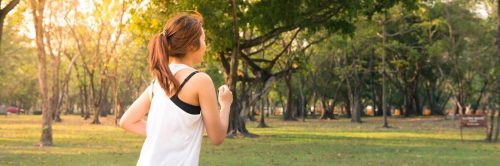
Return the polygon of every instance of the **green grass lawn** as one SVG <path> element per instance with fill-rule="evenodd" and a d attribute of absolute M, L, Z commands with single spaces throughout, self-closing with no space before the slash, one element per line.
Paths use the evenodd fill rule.
<path fill-rule="evenodd" d="M 248 122 L 247 126 L 251 132 L 261 136 L 257 138 L 246 138 L 226 139 L 222 145 L 218 146 L 211 145 L 205 136 L 203 142 L 200 160 L 200 165 L 312 165 L 500 165 L 500 143 L 495 144 L 483 142 L 485 129 L 464 129 L 464 136 L 465 141 L 461 142 L 458 121 L 446 120 L 440 117 L 390 118 L 391 129 L 381 128 L 381 118 L 363 118 L 364 124 L 352 124 L 348 119 L 332 120 L 311 120 L 291 122 L 284 122 L 277 119 L 267 119 L 270 128 L 255 128 L 257 122 Z M 34 145 L 38 142 L 41 132 L 41 116 L 14 115 L 8 117 L 0 116 L 0 165 L 106 165 L 135 165 L 143 142 L 144 138 L 125 132 L 120 128 L 114 126 L 112 117 L 102 119 L 103 125 L 89 125 L 90 121 L 84 121 L 78 116 L 63 116 L 63 122 L 54 124 L 53 128 L 54 146 L 41 148 Z"/>

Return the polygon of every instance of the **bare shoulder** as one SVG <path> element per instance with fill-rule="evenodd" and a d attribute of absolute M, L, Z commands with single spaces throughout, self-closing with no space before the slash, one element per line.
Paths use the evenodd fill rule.
<path fill-rule="evenodd" d="M 192 79 L 193 79 L 194 83 L 195 81 L 197 85 L 200 85 L 200 87 L 204 87 L 210 85 L 214 86 L 213 85 L 213 82 L 210 76 L 207 74 L 203 72 L 198 72 L 198 73 L 194 75 Z"/>
<path fill-rule="evenodd" d="M 197 74 L 193 75 L 192 79 L 191 77 L 192 82 L 191 86 L 196 88 L 193 88 L 199 93 L 205 93 L 209 91 L 214 91 L 215 87 L 214 88 L 214 84 L 210 76 L 207 74 L 203 72 L 198 72 Z"/>

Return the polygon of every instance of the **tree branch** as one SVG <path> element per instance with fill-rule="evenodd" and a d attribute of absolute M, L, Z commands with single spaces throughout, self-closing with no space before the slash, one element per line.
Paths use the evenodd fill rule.
<path fill-rule="evenodd" d="M 247 55 L 250 56 L 257 54 L 263 51 L 273 45 L 277 40 L 275 37 L 275 40 L 272 41 L 268 44 L 257 50 L 253 52 L 248 53 Z"/>
<path fill-rule="evenodd" d="M 288 50 L 291 45 L 296 38 L 298 34 L 301 30 L 301 28 L 299 28 L 294 34 L 289 43 L 284 47 L 282 51 L 271 60 L 271 63 L 268 68 L 269 68 L 269 69 L 273 67 L 278 59 L 287 51 L 285 50 Z"/>
<path fill-rule="evenodd" d="M 13 0 L 9 2 L 4 8 L 0 10 L 0 17 L 3 17 L 12 10 L 15 6 L 19 4 L 20 0 Z"/>
<path fill-rule="evenodd" d="M 325 13 L 317 15 L 313 12 L 309 15 L 300 20 L 290 25 L 280 27 L 276 28 L 261 36 L 251 39 L 242 41 L 240 47 L 242 49 L 248 48 L 259 45 L 262 43 L 267 41 L 281 34 L 282 33 L 290 31 L 299 27 L 301 28 L 312 24 L 320 24 L 334 16 L 336 14 L 338 14 L 341 9 L 337 6 L 338 7 L 331 7 L 328 5 L 323 5 L 328 7 L 326 7 L 322 9 L 314 10 L 315 11 L 320 11 L 324 9 Z M 318 13 L 320 12 L 315 12 Z"/>

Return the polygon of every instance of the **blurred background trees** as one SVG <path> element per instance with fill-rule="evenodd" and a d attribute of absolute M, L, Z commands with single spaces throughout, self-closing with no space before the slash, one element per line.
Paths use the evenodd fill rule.
<path fill-rule="evenodd" d="M 388 116 L 400 116 L 407 117 L 425 115 L 492 114 L 498 107 L 498 84 L 499 56 L 496 48 L 498 17 L 497 2 L 489 0 L 417 1 L 404 0 L 396 1 L 348 1 L 272 0 L 255 1 L 239 0 L 224 1 L 196 0 L 173 1 L 155 0 L 117 0 L 69 1 L 56 0 L 45 2 L 42 20 L 34 19 L 32 12 L 41 6 L 32 6 L 31 1 L 22 1 L 9 12 L 5 12 L 8 4 L 0 2 L 2 10 L 3 29 L 0 56 L 0 103 L 17 106 L 29 114 L 46 112 L 55 123 L 64 119 L 64 114 L 78 114 L 90 123 L 99 124 L 99 117 L 111 115 L 117 120 L 152 79 L 147 69 L 147 42 L 153 34 L 159 33 L 169 16 L 181 11 L 196 10 L 203 14 L 208 47 L 204 62 L 196 68 L 211 75 L 217 86 L 228 84 L 234 90 L 235 97 L 228 136 L 256 136 L 246 129 L 245 122 L 249 120 L 260 120 L 259 127 L 266 127 L 265 118 L 276 117 L 289 121 L 306 120 L 310 118 L 333 119 L 346 117 L 357 123 L 361 123 L 364 116 L 382 116 L 385 109 Z M 45 63 L 46 76 L 38 75 L 41 63 Z M 37 30 L 34 25 L 38 21 L 41 30 Z M 45 82 L 46 90 L 39 86 L 41 82 Z"/>

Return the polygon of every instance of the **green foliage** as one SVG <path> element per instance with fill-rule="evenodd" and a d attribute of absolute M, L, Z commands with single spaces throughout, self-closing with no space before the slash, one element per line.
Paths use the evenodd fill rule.
<path fill-rule="evenodd" d="M 3 28 L 2 51 L 3 52 L 0 56 L 0 81 L 0 104 L 2 103 L 7 105 L 16 104 L 28 110 L 38 99 L 37 68 L 35 51 L 32 45 L 31 39 L 23 35 L 17 27 L 21 23 L 23 15 L 22 14 L 26 8 L 21 4 L 18 9 L 12 12 L 7 18 Z"/>
<path fill-rule="evenodd" d="M 400 107 L 414 98 L 420 98 L 419 105 L 429 105 L 428 93 L 437 96 L 444 94 L 463 95 L 465 104 L 471 104 L 478 98 L 485 81 L 492 83 L 486 90 L 490 94 L 496 90 L 498 77 L 498 59 L 495 54 L 496 17 L 490 1 L 449 1 L 374 0 L 335 1 L 324 0 L 236 0 L 238 28 L 243 53 L 249 54 L 267 46 L 264 51 L 249 55 L 257 66 L 271 74 L 277 73 L 293 66 L 297 67 L 292 77 L 293 91 L 298 92 L 299 82 L 305 78 L 304 92 L 306 97 L 317 95 L 330 99 L 337 98 L 339 102 L 346 101 L 347 77 L 360 79 L 362 85 L 361 96 L 364 104 L 375 104 L 380 96 L 382 81 L 382 57 L 386 57 L 387 89 L 389 105 Z M 60 50 L 73 57 L 79 55 L 70 77 L 70 99 L 81 101 L 78 92 L 81 87 L 94 85 L 99 88 L 101 77 L 108 81 L 105 87 L 113 86 L 110 82 L 117 77 L 118 83 L 119 94 L 127 105 L 131 103 L 134 96 L 138 95 L 149 82 L 146 46 L 151 36 L 160 32 L 168 18 L 181 11 L 197 10 L 204 15 L 204 26 L 207 36 L 208 49 L 204 62 L 199 68 L 211 75 L 217 87 L 225 82 L 219 54 L 230 55 L 234 44 L 232 9 L 230 1 L 196 0 L 152 0 L 144 4 L 142 0 L 130 0 L 125 4 L 128 8 L 124 25 L 117 24 L 117 16 L 122 6 L 114 1 L 97 2 L 94 12 L 76 10 L 74 2 L 52 1 L 53 5 L 48 7 L 48 13 L 53 12 L 53 21 L 45 23 L 53 27 L 47 31 L 53 36 L 51 44 L 56 45 L 57 27 L 63 27 L 64 48 Z M 5 28 L 3 45 L 4 51 L 0 65 L 0 94 L 2 102 L 15 102 L 21 98 L 35 104 L 38 96 L 36 81 L 36 58 L 32 41 L 21 30 L 29 29 L 23 14 L 27 8 L 26 3 L 22 3 L 17 10 L 8 17 Z M 268 96 L 276 101 L 286 95 L 286 87 L 277 81 Z M 261 75 L 245 61 L 239 59 L 239 73 L 247 69 L 246 76 L 258 79 Z M 480 18 L 473 12 L 478 2 L 484 2 L 487 6 L 490 17 Z M 123 35 L 114 51 L 109 45 L 114 40 L 116 28 L 123 28 Z M 61 58 L 60 77 L 68 70 L 71 59 L 65 55 Z M 277 60 L 274 67 L 265 61 L 272 59 L 283 51 L 284 55 Z M 387 30 L 386 43 L 382 42 L 383 24 Z M 85 65 L 94 73 L 94 82 L 90 82 L 89 72 Z M 308 44 L 322 40 L 306 50 L 300 50 Z M 22 87 L 4 80 L 20 80 Z M 291 47 L 284 49 L 285 45 L 291 41 Z M 74 29 L 77 37 L 73 36 L 70 27 Z M 260 37 L 268 37 L 264 40 L 255 42 Z M 444 104 L 445 100 L 439 100 L 439 104 Z M 67 12 L 68 17 L 61 17 Z M 58 26 L 58 21 L 65 23 Z M 293 37 L 298 30 L 297 38 Z M 81 39 L 78 44 L 75 38 Z"/>

